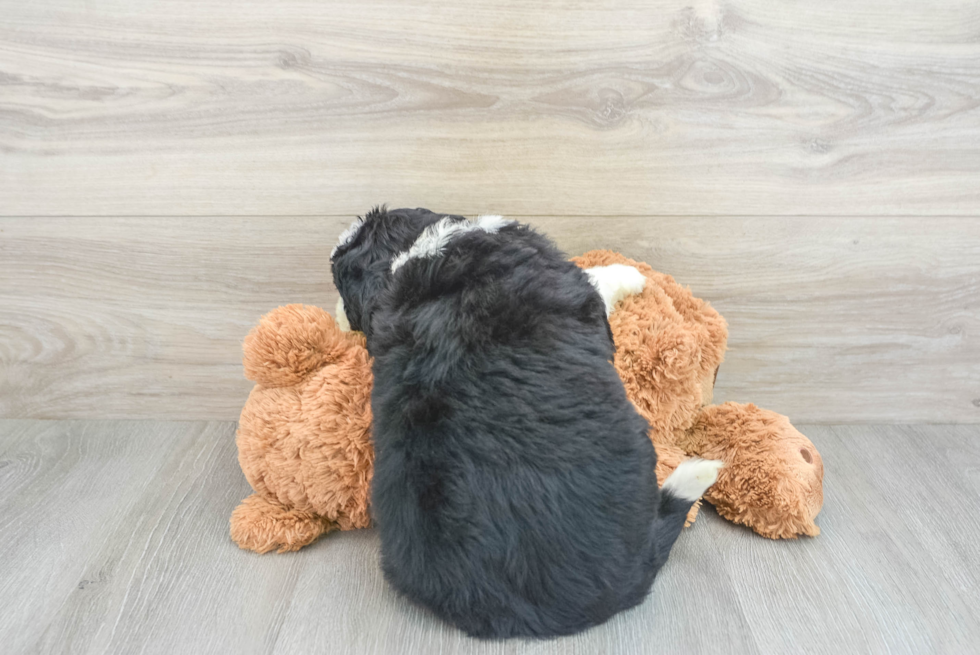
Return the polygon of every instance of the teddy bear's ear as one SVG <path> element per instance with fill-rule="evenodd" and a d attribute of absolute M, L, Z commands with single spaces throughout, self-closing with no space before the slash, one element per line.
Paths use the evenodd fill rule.
<path fill-rule="evenodd" d="M 267 387 L 282 387 L 296 384 L 324 366 L 339 359 L 352 349 L 363 349 L 363 337 L 353 333 L 344 333 L 328 313 L 318 307 L 295 304 L 278 308 L 265 315 L 245 339 L 243 345 L 245 374 L 247 378 Z"/>

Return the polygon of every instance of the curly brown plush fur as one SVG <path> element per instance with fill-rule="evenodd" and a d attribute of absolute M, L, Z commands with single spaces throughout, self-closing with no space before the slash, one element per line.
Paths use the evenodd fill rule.
<path fill-rule="evenodd" d="M 813 520 L 822 507 L 823 463 L 814 445 L 791 425 L 786 417 L 754 406 L 731 403 L 710 407 L 714 380 L 724 356 L 727 339 L 727 323 L 706 301 L 696 298 L 670 276 L 614 252 L 600 250 L 572 259 L 583 268 L 616 264 L 635 266 L 648 278 L 644 292 L 622 300 L 609 318 L 617 348 L 615 363 L 628 395 L 651 426 L 650 435 L 658 455 L 657 474 L 661 484 L 679 463 L 691 455 L 725 461 L 717 482 L 704 496 L 724 518 L 746 525 L 767 538 L 794 538 L 801 534 L 815 537 L 820 532 Z M 698 510 L 695 505 L 688 518 L 692 522 Z"/>
<path fill-rule="evenodd" d="M 331 529 L 355 529 L 369 525 L 368 494 L 373 467 L 373 450 L 370 442 L 372 373 L 362 335 L 343 332 L 326 312 L 313 306 L 291 305 L 269 312 L 244 341 L 246 376 L 257 383 L 243 409 L 237 437 L 241 467 L 255 492 L 234 511 L 231 520 L 231 536 L 241 547 L 259 552 L 298 550 Z M 705 497 L 725 518 L 746 525 L 768 538 L 789 538 L 820 533 L 813 520 L 821 508 L 823 466 L 817 449 L 782 416 L 750 405 L 709 406 L 716 373 L 723 359 L 727 338 L 727 323 L 709 304 L 695 297 L 671 277 L 611 251 L 592 251 L 572 260 L 583 268 L 619 263 L 636 266 L 649 280 L 643 292 L 620 301 L 608 318 L 617 348 L 614 362 L 631 401 L 651 425 L 650 436 L 657 452 L 657 477 L 661 484 L 680 462 L 693 455 L 726 461 L 716 484 Z M 694 521 L 696 505 L 687 518 Z"/>
<path fill-rule="evenodd" d="M 342 332 L 327 313 L 316 307 L 289 305 L 267 314 L 244 341 L 246 375 L 257 383 L 243 409 L 237 436 L 240 465 L 255 493 L 234 511 L 231 522 L 232 538 L 244 548 L 260 552 L 297 550 L 334 527 L 344 530 L 369 526 L 368 495 L 373 468 L 374 453 L 370 441 L 372 372 L 362 335 Z"/>
<path fill-rule="evenodd" d="M 714 506 L 720 515 L 736 523 L 746 525 L 767 538 L 794 538 L 798 535 L 817 536 L 820 530 L 813 520 L 822 507 L 823 462 L 812 443 L 792 426 L 786 417 L 748 404 L 725 403 L 719 406 L 706 407 L 699 415 L 693 427 L 679 437 L 679 445 L 690 454 L 713 459 L 723 459 L 726 463 L 717 482 L 704 496 Z"/>

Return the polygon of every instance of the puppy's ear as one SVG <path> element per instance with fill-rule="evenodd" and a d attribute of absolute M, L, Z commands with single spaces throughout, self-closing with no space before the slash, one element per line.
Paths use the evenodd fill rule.
<path fill-rule="evenodd" d="M 384 284 L 373 269 L 380 269 L 379 260 L 385 257 L 384 247 L 385 224 L 388 219 L 387 209 L 384 205 L 373 208 L 362 217 L 358 217 L 340 236 L 337 245 L 331 254 L 331 268 L 334 284 L 340 293 L 341 300 L 338 306 L 337 319 L 345 331 L 354 330 L 363 331 L 362 318 L 364 305 Z"/>
<path fill-rule="evenodd" d="M 331 252 L 330 257 L 332 262 L 334 258 L 341 249 L 348 247 L 357 236 L 364 225 L 365 219 L 362 217 L 357 217 L 354 222 L 345 229 L 338 238 L 337 243 Z"/>

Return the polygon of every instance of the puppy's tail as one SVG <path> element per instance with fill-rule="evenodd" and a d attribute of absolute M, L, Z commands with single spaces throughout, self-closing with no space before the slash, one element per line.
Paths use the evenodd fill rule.
<path fill-rule="evenodd" d="M 660 513 L 656 536 L 658 558 L 662 564 L 684 525 L 690 508 L 716 481 L 724 462 L 717 460 L 707 460 L 694 458 L 682 462 L 667 479 L 660 490 Z"/>
<path fill-rule="evenodd" d="M 682 462 L 668 477 L 661 489 L 662 498 L 661 500 L 663 508 L 672 511 L 677 508 L 682 509 L 685 515 L 689 509 L 716 481 L 723 462 L 719 460 L 706 460 L 698 458 L 692 458 Z"/>

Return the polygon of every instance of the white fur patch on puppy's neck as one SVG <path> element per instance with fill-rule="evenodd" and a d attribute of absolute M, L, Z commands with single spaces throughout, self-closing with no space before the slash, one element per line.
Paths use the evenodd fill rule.
<path fill-rule="evenodd" d="M 390 272 L 394 273 L 410 259 L 433 257 L 440 255 L 451 239 L 460 234 L 476 230 L 482 230 L 489 233 L 493 233 L 514 222 L 497 215 L 482 215 L 473 221 L 455 221 L 448 217 L 442 219 L 426 228 L 407 251 L 402 252 L 393 259 Z"/>
<path fill-rule="evenodd" d="M 332 260 L 339 248 L 344 246 L 351 242 L 357 235 L 364 222 L 363 218 L 359 217 L 347 228 L 341 234 L 338 239 L 338 242 L 331 252 L 330 259 Z"/>

